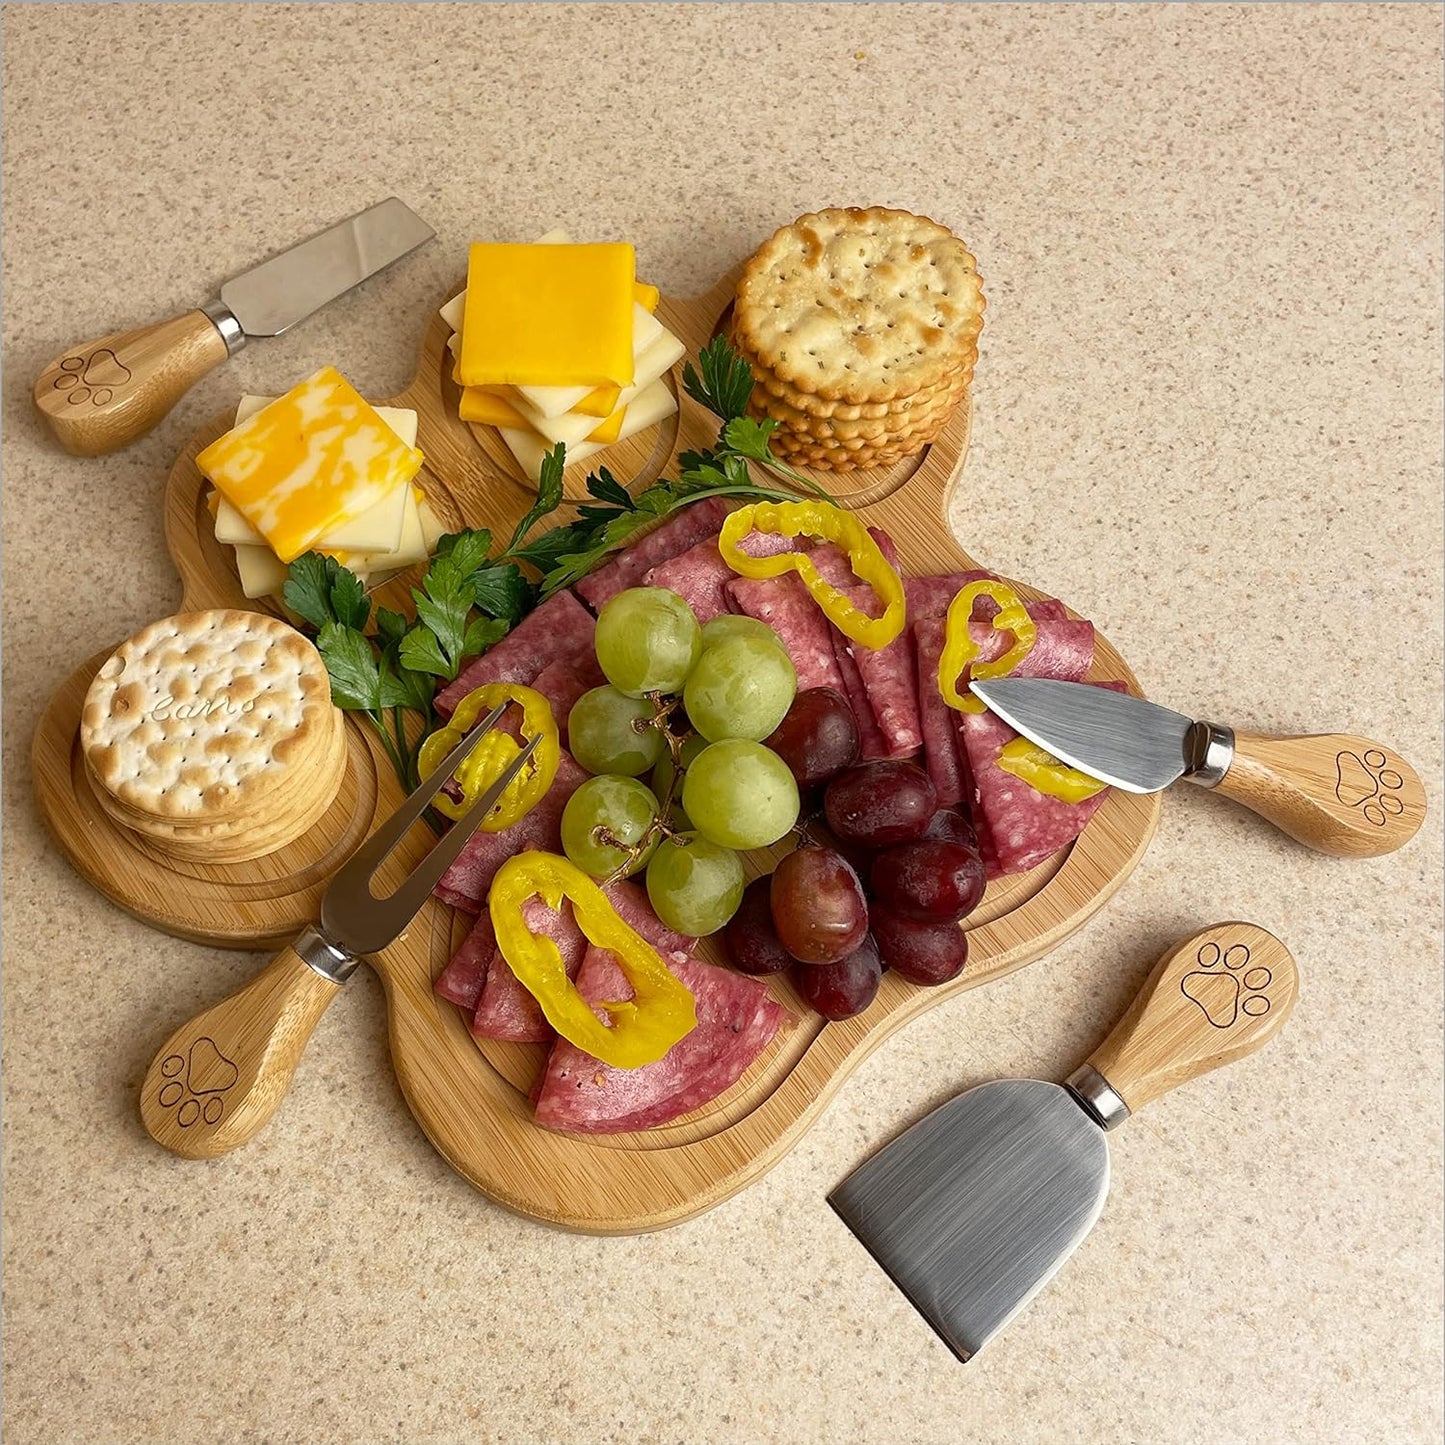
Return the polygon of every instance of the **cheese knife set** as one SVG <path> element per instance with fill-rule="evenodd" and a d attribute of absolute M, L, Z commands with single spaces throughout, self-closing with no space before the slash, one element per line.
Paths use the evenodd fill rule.
<path fill-rule="evenodd" d="M 295 939 L 255 981 L 175 1031 L 156 1055 L 141 1091 L 141 1117 L 159 1143 L 183 1157 L 210 1158 L 246 1143 L 276 1115 L 313 1026 L 363 958 L 381 975 L 389 1007 L 392 1055 L 407 1103 L 440 1153 L 488 1197 L 539 1219 L 592 1233 L 657 1228 L 700 1212 L 762 1175 L 820 1114 L 851 1068 L 904 1021 L 941 999 L 1039 958 L 1098 911 L 1143 855 L 1159 816 L 1157 795 L 1179 779 L 1215 789 L 1307 846 L 1340 857 L 1373 857 L 1402 847 L 1421 826 L 1425 792 L 1412 768 L 1386 745 L 1348 734 L 1267 737 L 1197 720 L 1143 699 L 1133 675 L 1105 639 L 1044 593 L 996 579 L 961 551 L 944 521 L 969 431 L 968 384 L 983 304 L 965 328 L 962 357 L 935 382 L 920 373 L 917 400 L 796 383 L 771 352 L 766 329 L 749 330 L 769 246 L 692 300 L 661 297 L 628 272 L 613 286 L 615 255 L 551 236 L 505 261 L 563 275 L 548 249 L 598 252 L 592 283 L 618 297 L 637 371 L 513 372 L 478 382 L 459 296 L 430 321 L 416 379 L 383 416 L 415 415 L 400 440 L 383 426 L 373 451 L 414 458 L 395 506 L 408 502 L 423 558 L 467 546 L 468 527 L 515 541 L 489 576 L 524 578 L 529 556 L 523 540 L 539 515 L 530 483 L 585 501 L 579 472 L 547 478 L 545 450 L 562 433 L 593 450 L 613 444 L 632 496 L 685 467 L 717 429 L 690 361 L 680 389 L 671 369 L 683 349 L 698 358 L 722 331 L 753 366 L 737 407 L 760 420 L 766 456 L 738 454 L 732 485 L 751 475 L 795 492 L 821 481 L 881 546 L 911 617 L 902 673 L 883 667 L 889 653 L 822 637 L 827 666 L 816 685 L 852 702 L 864 751 L 853 766 L 882 778 L 887 767 L 911 768 L 929 799 L 916 830 L 902 826 L 889 846 L 954 847 L 922 832 L 934 807 L 960 815 L 978 870 L 977 892 L 962 920 L 968 966 L 925 979 L 907 958 L 908 943 L 888 968 L 893 940 L 923 927 L 870 899 L 884 970 L 857 1009 L 835 1011 L 779 947 L 779 965 L 744 967 L 733 932 L 684 926 L 646 868 L 656 918 L 633 883 L 606 883 L 611 905 L 586 890 L 543 895 L 553 908 L 616 908 L 696 996 L 695 1030 L 653 1067 L 714 1077 L 709 1090 L 690 1077 L 671 1111 L 622 1114 L 603 1144 L 563 1125 L 541 1126 L 548 1083 L 565 1064 L 567 1012 L 525 974 L 485 883 L 468 896 L 455 882 L 505 802 L 540 772 L 545 796 L 557 769 L 555 727 L 513 740 L 503 722 L 509 703 L 527 701 L 489 692 L 469 726 L 456 723 L 422 783 L 404 755 L 417 740 L 326 715 L 313 655 L 291 650 L 288 606 L 247 588 L 219 543 L 273 545 L 277 578 L 298 575 L 270 526 L 200 465 L 225 426 L 210 424 L 177 461 L 167 487 L 167 544 L 184 580 L 186 616 L 205 608 L 259 647 L 243 619 L 260 613 L 267 673 L 325 788 L 263 817 L 261 785 L 237 767 L 206 788 L 209 810 L 185 815 L 186 768 L 140 793 L 116 761 L 135 728 L 197 717 L 254 753 L 275 729 L 269 696 L 234 678 L 222 703 L 176 684 L 160 700 L 124 692 L 139 652 L 86 661 L 47 707 L 34 743 L 35 792 L 50 832 L 85 878 L 124 908 L 167 932 L 251 949 Z M 1110 1178 L 1107 1132 L 1174 1086 L 1255 1051 L 1283 1027 L 1300 987 L 1293 958 L 1280 940 L 1251 923 L 1217 923 L 1166 953 L 1110 1036 L 1064 1084 L 1022 1079 L 980 1084 L 913 1125 L 836 1187 L 828 1202 L 958 1358 L 967 1361 L 1042 1288 L 1095 1224 Z M 126 446 L 154 425 L 204 375 L 252 337 L 277 335 L 434 237 L 399 199 L 384 200 L 231 279 L 215 301 L 176 319 L 72 347 L 40 374 L 35 404 L 61 446 L 80 457 Z M 790 630 L 782 594 L 733 586 L 725 528 L 648 551 L 646 528 L 604 559 L 625 588 L 676 586 L 708 630 L 728 617 L 761 618 L 792 655 L 800 700 L 811 680 L 809 653 Z M 320 641 L 334 643 L 351 616 L 359 636 L 396 627 L 376 685 L 411 676 L 403 612 L 440 606 L 406 551 L 321 544 L 389 607 L 370 619 L 340 581 L 325 595 Z M 867 300 L 874 280 L 850 268 L 851 244 L 885 246 L 890 227 L 935 245 L 932 222 L 878 209 L 807 216 L 831 283 Z M 528 693 L 567 652 L 564 628 L 524 677 L 505 646 L 482 641 L 482 664 L 495 657 L 492 676 L 443 655 L 431 670 Z M 423 813 L 454 790 L 472 760 L 498 760 L 486 786 L 468 794 L 469 811 L 427 853 L 416 842 Z M 471 1016 L 486 988 L 529 985 L 535 1032 L 489 1033 Z M 1023 790 L 1047 842 L 1012 861 L 1001 820 Z M 584 923 L 573 962 L 551 987 L 587 991 L 607 946 Z M 558 845 L 524 817 L 492 869 Z M 595 607 L 603 675 L 613 681 L 602 633 L 612 593 L 598 602 L 585 577 L 557 596 Z M 749 876 L 765 878 L 792 847 L 744 841 Z M 723 1075 L 723 1045 L 700 1057 L 714 1027 L 757 1043 Z M 475 248 L 467 291 L 466 327 L 477 334 L 485 292 Z M 463 1013 L 444 1000 L 460 959 L 477 978 Z M 593 623 L 568 699 L 603 681 L 590 655 Z M 899 723 L 889 680 L 905 674 L 916 737 Z M 645 1013 L 650 994 L 606 1005 L 612 1027 Z M 962 694 L 949 698 L 957 636 L 972 655 Z M 1077 667 L 1057 663 L 1088 627 L 1086 653 Z M 830 784 L 826 826 L 848 842 Z M 333 652 L 325 652 L 333 697 L 345 709 Z M 594 506 L 622 489 L 586 482 Z M 849 544 L 855 585 L 867 537 Z M 966 609 L 982 588 L 998 615 Z M 757 308 L 788 316 L 788 295 Z M 778 933 L 792 943 L 771 884 Z M 392 885 L 384 899 L 373 893 L 373 874 Z"/>

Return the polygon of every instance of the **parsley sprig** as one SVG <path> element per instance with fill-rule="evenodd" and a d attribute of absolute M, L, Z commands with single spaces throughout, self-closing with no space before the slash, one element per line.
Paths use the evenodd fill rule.
<path fill-rule="evenodd" d="M 496 643 L 538 603 L 579 581 L 641 530 L 696 501 L 716 495 L 778 501 L 796 500 L 798 488 L 832 502 L 821 487 L 772 453 L 769 440 L 778 423 L 746 416 L 753 385 L 752 368 L 720 335 L 683 368 L 683 389 L 722 422 L 716 444 L 705 451 L 681 453 L 677 478 L 661 478 L 633 497 L 604 466 L 586 477 L 588 501 L 577 504 L 575 517 L 529 538 L 529 533 L 562 505 L 565 447 L 559 443 L 542 461 L 536 499 L 494 559 L 489 529 L 467 529 L 443 537 L 419 586 L 411 589 L 415 618 L 378 606 L 374 615 L 360 580 L 332 557 L 312 552 L 292 562 L 284 589 L 285 605 L 317 630 L 317 646 L 328 668 L 335 705 L 362 714 L 376 731 L 405 789 L 418 786 L 417 758 L 423 738 L 438 724 L 433 700 L 439 683 L 452 682 L 470 661 Z M 793 490 L 770 488 L 754 481 L 750 462 L 785 477 Z"/>

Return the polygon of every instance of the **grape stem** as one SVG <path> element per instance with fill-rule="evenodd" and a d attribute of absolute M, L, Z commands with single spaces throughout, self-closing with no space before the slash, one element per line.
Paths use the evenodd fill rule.
<path fill-rule="evenodd" d="M 625 854 L 623 860 L 603 881 L 601 886 L 606 887 L 628 876 L 657 839 L 667 838 L 683 847 L 690 841 L 670 824 L 669 817 L 684 771 L 681 760 L 682 748 L 693 735 L 691 728 L 678 734 L 668 724 L 679 703 L 677 696 L 668 697 L 660 692 L 650 692 L 645 695 L 653 707 L 652 718 L 633 718 L 631 726 L 640 734 L 651 727 L 660 731 L 668 747 L 671 763 L 671 774 L 666 792 L 652 821 L 636 843 L 628 845 L 616 836 L 606 824 L 599 824 L 592 831 L 593 840 L 603 845 L 616 848 Z"/>

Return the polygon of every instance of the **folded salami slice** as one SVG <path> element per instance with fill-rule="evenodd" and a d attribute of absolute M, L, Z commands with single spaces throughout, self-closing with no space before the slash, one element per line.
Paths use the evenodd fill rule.
<path fill-rule="evenodd" d="M 495 873 L 504 861 L 515 853 L 531 849 L 558 851 L 560 847 L 560 819 L 567 800 L 588 775 L 563 749 L 556 777 L 546 796 L 518 822 L 498 833 L 475 833 L 434 890 L 439 899 L 473 915 L 480 912 Z"/>
<path fill-rule="evenodd" d="M 970 570 L 925 577 L 909 577 L 904 580 L 908 619 L 910 623 L 925 619 L 945 616 L 954 596 L 965 586 L 972 582 L 993 579 L 993 574 L 983 570 Z"/>
<path fill-rule="evenodd" d="M 896 758 L 912 756 L 923 743 L 918 708 L 915 645 L 906 625 L 904 631 L 891 643 L 879 650 L 855 644 L 848 645 L 884 748 L 880 756 Z M 851 587 L 844 590 L 850 601 L 870 616 L 879 616 L 880 609 L 876 598 L 868 587 Z"/>
<path fill-rule="evenodd" d="M 661 524 L 575 586 L 577 593 L 595 612 L 620 591 L 642 584 L 646 573 L 654 567 L 679 555 L 710 536 L 717 534 L 729 509 L 723 498 L 711 497 L 695 503 Z"/>
<path fill-rule="evenodd" d="M 858 655 L 870 650 L 854 644 L 838 629 L 831 628 L 835 660 L 845 685 L 845 693 L 855 720 L 859 736 L 860 758 L 865 761 L 893 756 L 878 723 L 873 705 L 861 676 Z"/>
<path fill-rule="evenodd" d="M 668 588 L 685 598 L 701 625 L 729 611 L 725 587 L 736 575 L 718 552 L 717 538 L 714 534 L 683 553 L 650 569 L 643 580 L 643 585 Z"/>
<path fill-rule="evenodd" d="M 789 573 L 776 578 L 756 579 L 738 577 L 726 585 L 728 596 L 736 610 L 763 621 L 778 634 L 795 667 L 799 691 L 815 687 L 831 687 L 847 697 L 846 685 L 836 662 L 832 639 L 833 627 L 796 575 Z"/>
<path fill-rule="evenodd" d="M 758 980 L 687 957 L 668 964 L 695 996 L 698 1026 L 657 1062 L 634 1069 L 619 1069 L 601 1062 L 561 1038 L 554 1044 L 536 1100 L 536 1121 L 547 1128 L 576 1133 L 608 1133 L 652 1127 L 687 1114 L 713 1100 L 734 1084 L 769 1044 L 787 1015 Z M 611 952 L 589 947 L 576 982 L 580 993 L 590 1001 L 628 999 L 633 993 Z"/>
<path fill-rule="evenodd" d="M 580 672 L 593 656 L 594 619 L 570 592 L 560 592 L 540 605 L 481 657 L 467 667 L 460 676 L 437 695 L 435 705 L 442 717 L 449 717 L 459 701 L 471 690 L 489 682 L 504 681 L 530 684 L 553 662 L 564 662 Z"/>
<path fill-rule="evenodd" d="M 547 1042 L 555 1036 L 535 997 L 516 979 L 509 964 L 494 945 L 486 980 L 470 1028 L 475 1036 L 514 1042 Z M 533 934 L 550 938 L 558 947 L 568 978 L 575 979 L 589 945 L 565 900 L 561 911 L 554 911 L 534 896 L 522 905 L 522 915 Z"/>
<path fill-rule="evenodd" d="M 918 707 L 926 770 L 937 789 L 939 807 L 953 806 L 965 798 L 965 789 L 952 710 L 943 700 L 937 689 L 937 674 L 944 640 L 945 622 L 942 616 L 921 617 L 912 626 L 917 665 Z"/>
<path fill-rule="evenodd" d="M 564 662 L 553 662 L 539 674 L 530 685 L 549 700 L 564 746 L 567 740 L 567 720 L 572 707 L 583 693 L 604 683 L 605 679 L 594 657 L 590 656 L 581 667 Z"/>
<path fill-rule="evenodd" d="M 997 759 L 1004 746 L 1019 735 L 992 712 L 977 713 L 957 713 L 957 724 L 971 774 L 975 819 L 983 819 L 991 844 L 993 867 L 999 875 L 1023 872 L 1037 865 L 1078 836 L 1106 799 L 1109 789 L 1075 804 L 1038 792 L 1027 783 L 998 767 Z"/>
<path fill-rule="evenodd" d="M 474 1010 L 483 990 L 495 946 L 495 938 L 489 918 L 484 911 L 477 918 L 466 939 L 434 983 L 434 992 L 470 1012 Z"/>
<path fill-rule="evenodd" d="M 1035 618 L 1036 634 L 1034 645 L 1012 669 L 1010 676 L 1045 678 L 1073 681 L 1082 681 L 1091 666 L 1094 654 L 1094 628 L 1091 622 L 1069 619 Z M 978 647 L 977 662 L 993 661 L 1002 656 L 1014 643 L 1012 633 L 994 628 L 991 623 L 974 617 L 969 622 L 970 636 Z M 972 673 L 972 661 L 964 670 L 958 689 L 962 692 Z"/>

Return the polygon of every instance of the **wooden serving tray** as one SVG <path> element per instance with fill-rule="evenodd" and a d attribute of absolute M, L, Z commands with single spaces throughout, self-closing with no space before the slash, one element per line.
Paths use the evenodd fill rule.
<path fill-rule="evenodd" d="M 528 1094 L 545 1058 L 544 1046 L 473 1041 L 461 1010 L 434 995 L 432 985 L 471 923 L 433 899 L 402 938 L 371 961 L 385 986 L 393 1062 L 407 1103 L 435 1147 L 477 1189 L 506 1207 L 555 1225 L 593 1233 L 628 1233 L 663 1227 L 704 1211 L 767 1172 L 818 1116 L 850 1070 L 902 1024 L 941 1000 L 1001 977 L 1046 953 L 1092 917 L 1135 867 L 1157 826 L 1160 798 L 1113 791 L 1079 840 L 1028 874 L 995 881 L 967 923 L 971 959 L 962 977 L 938 989 L 918 988 L 887 972 L 874 1004 L 855 1018 L 828 1024 L 803 1004 L 784 976 L 768 980 L 769 990 L 797 1016 L 739 1082 L 713 1103 L 667 1126 L 630 1134 L 584 1137 L 549 1132 L 532 1123 Z M 346 856 L 402 799 L 393 771 L 364 725 L 351 721 L 347 780 L 332 809 L 312 833 L 267 858 L 225 866 L 179 862 L 114 825 L 92 799 L 77 745 L 79 710 L 103 651 L 88 659 L 54 694 L 38 726 L 33 749 L 34 788 L 45 823 L 81 875 L 125 910 L 164 931 L 213 944 L 249 949 L 286 943 L 317 916 L 326 882 Z M 432 314 L 413 383 L 385 404 L 416 409 L 426 495 L 448 526 L 488 526 L 504 537 L 535 495 L 495 433 L 458 422 L 444 321 Z M 817 476 L 834 495 L 893 535 L 907 573 L 921 575 L 981 566 L 953 540 L 944 517 L 967 447 L 971 414 L 966 400 L 944 434 L 922 455 L 889 469 Z M 223 606 L 268 610 L 244 598 L 227 550 L 215 541 L 194 456 L 231 423 L 220 417 L 186 447 L 171 471 L 166 494 L 166 542 L 185 585 L 181 611 Z M 680 413 L 599 458 L 634 490 L 670 470 L 679 451 L 712 444 L 718 422 L 684 394 L 674 373 Z M 660 301 L 658 317 L 683 340 L 692 356 L 726 323 L 737 270 L 699 298 Z M 1139 685 L 1117 652 L 1100 635 L 1092 677 Z M 378 601 L 404 608 L 413 574 L 379 588 Z M 584 495 L 585 462 L 565 477 L 568 497 Z M 755 854 L 747 860 L 756 874 L 775 861 Z M 704 940 L 701 955 L 722 962 L 717 946 Z M 411 858 L 427 845 L 414 829 Z"/>

